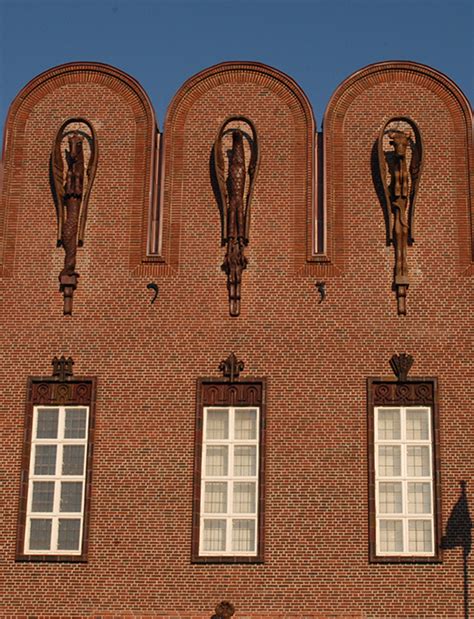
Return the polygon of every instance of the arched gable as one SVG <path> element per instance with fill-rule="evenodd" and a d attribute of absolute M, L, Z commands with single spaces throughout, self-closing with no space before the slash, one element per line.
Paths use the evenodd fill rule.
<path fill-rule="evenodd" d="M 366 138 L 365 150 L 377 138 L 377 132 L 387 119 L 394 116 L 411 116 L 420 124 L 426 140 L 427 155 L 431 162 L 431 168 L 425 168 L 423 182 L 426 189 L 433 194 L 424 198 L 430 200 L 434 209 L 441 196 L 432 175 L 449 164 L 456 198 L 450 202 L 447 195 L 451 189 L 443 186 L 450 216 L 456 219 L 460 271 L 472 269 L 473 248 L 472 177 L 472 110 L 465 96 L 452 80 L 434 69 L 414 62 L 388 61 L 370 65 L 349 76 L 336 90 L 329 101 L 324 117 L 325 207 L 327 223 L 326 252 L 328 260 L 328 271 L 339 272 L 345 268 L 350 250 L 350 235 L 355 234 L 348 217 L 359 197 L 355 192 L 367 179 L 357 178 L 350 166 L 360 156 L 360 166 L 370 167 L 370 153 L 364 158 L 357 150 L 358 145 Z M 377 201 L 373 186 L 366 186 L 364 200 L 369 204 Z"/>
<path fill-rule="evenodd" d="M 90 212 L 92 218 L 97 209 L 110 211 L 97 223 L 104 228 L 106 218 L 114 217 L 114 208 L 127 212 L 128 224 L 123 220 L 123 228 L 127 227 L 128 267 L 134 270 L 146 257 L 146 242 L 150 207 L 155 197 L 155 167 L 157 132 L 154 110 L 146 93 L 137 81 L 122 71 L 106 64 L 87 62 L 74 62 L 55 67 L 34 78 L 20 92 L 10 106 L 6 123 L 3 150 L 3 218 L 0 222 L 0 264 L 4 275 L 12 275 L 17 259 L 21 260 L 17 250 L 21 221 L 31 220 L 31 213 L 27 215 L 23 209 L 32 207 L 31 197 L 36 205 L 52 201 L 45 175 L 53 137 L 59 126 L 69 117 L 84 116 L 96 125 L 101 151 L 97 180 L 91 200 L 97 204 Z M 36 188 L 28 185 L 35 174 Z M 116 174 L 126 174 L 121 180 L 121 188 Z M 32 156 L 39 157 L 35 162 L 30 161 Z M 107 177 L 112 181 L 107 189 Z"/>
<path fill-rule="evenodd" d="M 200 157 L 203 161 L 222 120 L 231 115 L 244 115 L 256 123 L 262 145 L 262 162 L 256 187 L 256 198 L 261 212 L 271 208 L 286 209 L 285 215 L 290 221 L 291 234 L 286 244 L 288 249 L 295 257 L 295 266 L 303 268 L 307 255 L 312 253 L 312 229 L 314 193 L 315 143 L 315 121 L 309 101 L 301 89 L 290 77 L 268 66 L 253 62 L 225 62 L 204 70 L 187 80 L 175 95 L 168 109 L 164 127 L 164 146 L 161 236 L 161 252 L 170 268 L 178 266 L 180 245 L 183 241 L 183 227 L 193 215 L 187 212 L 187 191 L 192 184 L 200 183 L 209 195 L 210 183 L 208 169 L 204 178 L 193 177 L 190 171 L 190 152 L 201 149 Z M 274 172 L 284 165 L 283 157 L 288 167 L 288 196 L 283 198 L 277 182 L 272 186 L 271 174 L 266 174 L 265 166 L 274 166 Z M 253 218 L 254 233 L 258 222 Z M 273 201 L 268 203 L 273 191 Z M 277 206 L 286 200 L 288 204 Z M 195 123 L 199 119 L 199 130 Z"/>

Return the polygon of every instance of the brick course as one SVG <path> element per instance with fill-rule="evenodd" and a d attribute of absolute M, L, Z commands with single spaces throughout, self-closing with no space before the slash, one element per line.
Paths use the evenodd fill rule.
<path fill-rule="evenodd" d="M 438 71 L 413 63 L 374 64 L 348 78 L 331 97 L 323 124 L 327 250 L 315 255 L 312 233 L 318 190 L 314 177 L 318 159 L 315 121 L 304 93 L 287 75 L 258 63 L 222 63 L 188 79 L 172 101 L 165 121 L 159 163 L 154 114 L 146 94 L 132 78 L 109 66 L 82 62 L 58 67 L 35 78 L 14 100 L 7 120 L 0 228 L 2 331 L 1 345 L 0 487 L 2 512 L 0 612 L 11 617 L 147 617 L 205 619 L 220 599 L 233 601 L 239 619 L 351 617 L 463 617 L 463 581 L 461 549 L 446 550 L 441 564 L 370 564 L 368 552 L 367 377 L 390 375 L 389 360 L 393 353 L 406 351 L 416 357 L 411 376 L 438 378 L 443 528 L 459 495 L 459 480 L 468 480 L 468 498 L 474 492 L 472 404 L 472 251 L 470 106 L 455 85 Z M 254 565 L 192 565 L 191 548 L 196 382 L 199 377 L 219 377 L 218 364 L 233 350 L 245 363 L 244 379 L 266 378 L 266 495 L 264 564 Z M 16 563 L 15 557 L 27 376 L 48 375 L 53 355 L 73 356 L 76 375 L 98 378 L 88 557 L 87 564 Z M 210 154 L 219 124 L 230 114 L 242 114 L 254 120 L 260 138 L 261 162 L 254 195 L 247 269 L 243 272 L 241 316 L 229 317 L 225 274 L 221 271 L 220 220 L 209 177 Z M 388 117 L 404 114 L 416 120 L 423 137 L 426 157 L 415 214 L 415 244 L 407 250 L 411 279 L 407 300 L 408 316 L 398 316 L 392 285 L 394 249 L 385 245 L 384 219 L 371 174 L 371 155 L 378 132 Z M 55 247 L 56 219 L 47 175 L 54 133 L 66 118 L 81 115 L 92 121 L 98 133 L 99 163 L 90 201 L 84 248 L 78 249 L 77 268 L 80 275 L 72 316 L 64 317 L 57 279 L 65 254 Z M 149 258 L 146 253 L 148 218 L 161 192 L 162 255 Z M 152 306 L 146 285 L 153 280 L 159 284 L 159 297 Z M 320 304 L 315 280 L 325 280 L 328 297 Z M 161 187 L 157 187 L 157 163 L 162 169 Z"/>

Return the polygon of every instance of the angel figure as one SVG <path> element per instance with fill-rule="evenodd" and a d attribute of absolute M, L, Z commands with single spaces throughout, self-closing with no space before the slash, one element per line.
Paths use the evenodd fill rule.
<path fill-rule="evenodd" d="M 259 155 L 256 130 L 252 122 L 244 117 L 230 117 L 223 122 L 219 130 L 214 146 L 214 163 L 218 189 L 218 199 L 221 210 L 222 230 L 222 245 L 227 245 L 226 254 L 221 268 L 227 275 L 227 283 L 229 298 L 230 316 L 238 316 L 240 312 L 240 297 L 242 273 L 249 263 L 243 252 L 249 241 L 250 213 L 251 200 L 258 164 Z M 232 146 L 228 153 L 228 161 L 227 166 L 224 158 L 223 147 L 224 138 L 230 134 L 232 138 Z M 246 167 L 244 140 L 247 140 L 250 148 L 250 162 Z M 239 127 L 244 122 L 249 129 L 251 136 Z"/>

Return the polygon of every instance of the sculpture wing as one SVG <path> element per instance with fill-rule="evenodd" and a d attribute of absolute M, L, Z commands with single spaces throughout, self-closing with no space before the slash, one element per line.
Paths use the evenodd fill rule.
<path fill-rule="evenodd" d="M 414 240 L 414 210 L 416 197 L 418 190 L 422 169 L 423 157 L 423 148 L 421 135 L 417 126 L 414 121 L 409 120 L 415 135 L 415 140 L 412 144 L 412 154 L 409 171 L 411 183 L 410 184 L 409 229 L 409 243 L 412 244 Z"/>
<path fill-rule="evenodd" d="M 225 172 L 224 157 L 222 151 L 222 138 L 225 127 L 228 122 L 227 118 L 220 126 L 214 145 L 213 156 L 214 154 L 214 167 L 217 183 L 217 188 L 219 207 L 221 211 L 221 234 L 222 244 L 225 244 L 227 236 L 227 211 L 228 197 Z"/>
<path fill-rule="evenodd" d="M 252 129 L 252 133 L 251 154 L 248 168 L 249 182 L 249 188 L 246 200 L 245 223 L 245 237 L 247 244 L 249 239 L 250 222 L 251 216 L 251 203 L 256 177 L 257 176 L 260 158 L 258 136 L 255 125 L 249 119 L 245 118 L 244 119 Z"/>
<path fill-rule="evenodd" d="M 378 154 L 379 176 L 385 198 L 384 213 L 386 229 L 386 233 L 387 245 L 393 242 L 393 232 L 390 223 L 390 200 L 389 187 L 387 183 L 387 176 L 388 168 L 383 147 L 383 141 L 387 126 L 394 119 L 389 119 L 383 126 L 379 133 L 378 140 L 377 139 Z"/>
<path fill-rule="evenodd" d="M 51 173 L 54 190 L 54 194 L 57 219 L 57 243 L 59 247 L 61 245 L 62 231 L 64 220 L 64 167 L 61 149 L 61 145 L 64 129 L 67 123 L 61 126 L 56 135 L 53 144 L 51 159 Z"/>
<path fill-rule="evenodd" d="M 88 126 L 91 132 L 91 140 L 90 147 L 91 151 L 86 174 L 87 174 L 87 185 L 82 200 L 78 231 L 78 245 L 79 247 L 83 246 L 85 231 L 85 227 L 87 219 L 88 203 L 97 167 L 98 151 L 97 137 L 94 128 L 90 122 L 85 119 L 75 119 L 76 122 L 82 122 Z"/>

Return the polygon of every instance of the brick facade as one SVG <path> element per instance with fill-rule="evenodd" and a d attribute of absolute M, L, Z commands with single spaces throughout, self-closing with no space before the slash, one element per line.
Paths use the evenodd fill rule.
<path fill-rule="evenodd" d="M 339 86 L 328 104 L 320 140 L 308 98 L 291 78 L 259 63 L 231 63 L 214 66 L 189 79 L 174 96 L 160 135 L 148 97 L 137 82 L 113 67 L 92 63 L 74 63 L 52 69 L 32 80 L 10 107 L 5 134 L 0 218 L 1 392 L 0 504 L 2 509 L 0 612 L 5 616 L 208 618 L 217 602 L 227 598 L 236 606 L 238 619 L 350 617 L 463 617 L 464 610 L 462 549 L 443 550 L 440 562 L 427 564 L 369 562 L 367 379 L 392 376 L 389 361 L 393 353 L 408 352 L 415 357 L 412 376 L 437 378 L 442 534 L 460 493 L 460 481 L 466 479 L 468 500 L 474 491 L 472 316 L 472 280 L 473 248 L 471 107 L 457 86 L 439 72 L 412 62 L 384 62 L 359 70 Z M 49 375 L 54 355 L 73 356 L 77 376 L 97 378 L 94 443 L 87 562 L 15 562 L 28 377 Z M 197 385 L 200 378 L 223 379 L 217 366 L 233 350 L 245 363 L 242 380 L 266 380 L 264 561 L 258 564 L 198 564 L 191 562 Z M 261 159 L 252 208 L 247 270 L 243 273 L 241 315 L 229 317 L 219 213 L 210 180 L 210 158 L 217 131 L 225 117 L 236 114 L 251 118 L 259 133 Z M 415 243 L 407 250 L 411 277 L 406 316 L 399 316 L 392 287 L 394 254 L 385 242 L 384 217 L 373 179 L 374 143 L 387 118 L 400 115 L 413 117 L 423 135 L 425 158 L 415 216 Z M 67 117 L 86 117 L 98 132 L 99 162 L 91 196 L 84 248 L 78 249 L 77 268 L 80 275 L 72 316 L 65 316 L 57 281 L 65 253 L 56 246 L 56 222 L 48 169 L 54 135 Z M 147 240 L 150 229 L 162 230 L 154 252 Z M 152 305 L 148 282 L 159 284 L 158 298 Z M 325 281 L 326 297 L 322 302 L 314 284 Z"/>

